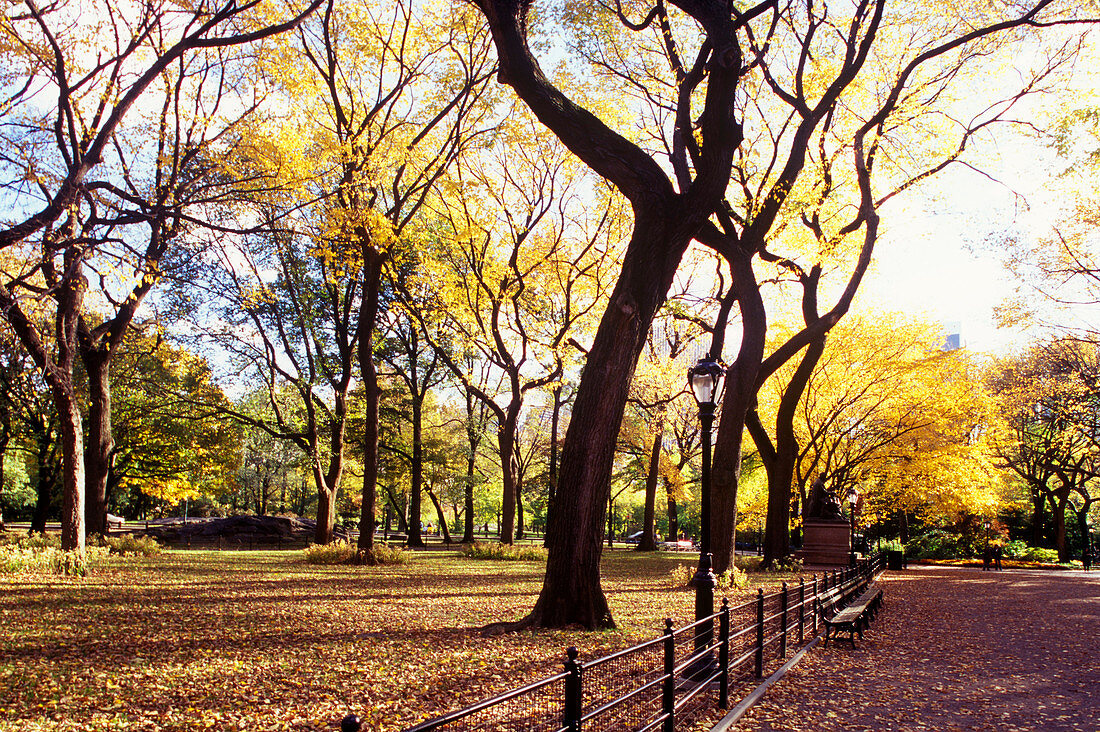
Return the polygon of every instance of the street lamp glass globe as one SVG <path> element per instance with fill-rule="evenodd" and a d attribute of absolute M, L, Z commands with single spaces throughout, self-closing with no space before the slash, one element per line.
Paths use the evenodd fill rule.
<path fill-rule="evenodd" d="M 701 406 L 715 404 L 717 399 L 721 380 L 724 372 L 720 364 L 707 358 L 703 358 L 693 367 L 688 370 L 689 383 L 697 403 Z"/>

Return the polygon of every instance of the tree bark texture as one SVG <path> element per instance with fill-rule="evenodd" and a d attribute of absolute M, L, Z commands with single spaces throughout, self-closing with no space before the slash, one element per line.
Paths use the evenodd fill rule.
<path fill-rule="evenodd" d="M 110 354 L 99 350 L 88 353 L 82 351 L 82 358 L 88 378 L 88 442 L 85 453 L 87 503 L 85 512 L 88 534 L 107 535 L 107 485 L 114 448 L 114 442 L 111 423 L 112 403 L 109 380 L 110 372 Z"/>

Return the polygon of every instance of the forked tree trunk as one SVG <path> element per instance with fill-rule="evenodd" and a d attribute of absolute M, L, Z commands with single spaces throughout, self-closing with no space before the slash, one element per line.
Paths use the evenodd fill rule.
<path fill-rule="evenodd" d="M 426 486 L 426 491 L 436 511 L 438 523 L 443 540 L 443 543 L 449 545 L 452 541 L 448 525 L 442 505 L 438 498 L 430 486 Z"/>

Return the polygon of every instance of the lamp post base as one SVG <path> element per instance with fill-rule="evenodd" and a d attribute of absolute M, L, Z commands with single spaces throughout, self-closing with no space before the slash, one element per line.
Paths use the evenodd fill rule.
<path fill-rule="evenodd" d="M 694 681 L 701 681 L 713 675 L 717 670 L 717 661 L 712 647 L 714 635 L 714 621 L 711 617 L 714 613 L 714 591 L 717 586 L 717 579 L 712 569 L 712 555 L 708 553 L 701 553 L 697 571 L 692 580 L 695 590 L 695 619 L 697 623 L 694 639 L 694 653 L 699 656 L 683 671 L 684 678 Z M 702 622 L 706 618 L 711 618 Z"/>

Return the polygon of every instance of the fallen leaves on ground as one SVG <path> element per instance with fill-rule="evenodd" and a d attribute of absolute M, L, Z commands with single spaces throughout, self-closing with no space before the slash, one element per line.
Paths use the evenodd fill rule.
<path fill-rule="evenodd" d="M 376 730 L 395 730 L 561 670 L 565 647 L 575 644 L 588 660 L 659 634 L 665 616 L 683 625 L 693 613 L 693 594 L 670 586 L 669 572 L 686 558 L 611 551 L 604 560 L 604 586 L 620 629 L 607 632 L 555 631 L 482 637 L 478 630 L 489 622 L 518 620 L 531 608 L 541 586 L 541 564 L 477 562 L 446 552 L 421 552 L 407 565 L 375 568 L 307 565 L 299 552 L 177 552 L 116 563 L 87 579 L 0 577 L 0 730 L 257 730 L 334 730 L 345 713 L 354 712 Z M 741 602 L 755 590 L 742 590 Z"/>
<path fill-rule="evenodd" d="M 885 576 L 886 606 L 855 651 L 843 642 L 810 652 L 738 725 L 738 730 L 984 730 L 1002 732 L 1020 730 L 1096 731 L 1100 698 L 1100 573 L 1028 571 L 984 572 L 967 569 L 921 567 Z"/>

